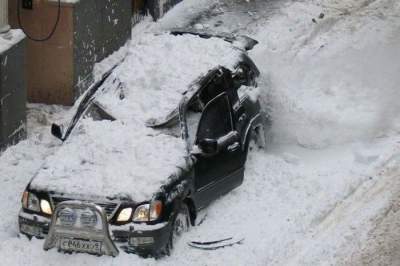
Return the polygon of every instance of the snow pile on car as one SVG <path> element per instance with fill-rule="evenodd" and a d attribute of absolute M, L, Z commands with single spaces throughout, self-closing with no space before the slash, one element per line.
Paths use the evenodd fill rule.
<path fill-rule="evenodd" d="M 151 118 L 162 118 L 177 107 L 185 92 L 195 80 L 217 66 L 223 66 L 233 70 L 239 59 L 242 52 L 223 40 L 217 38 L 205 39 L 191 35 L 175 36 L 168 34 L 144 34 L 133 41 L 128 50 L 128 55 L 123 64 L 117 68 L 113 76 L 119 80 L 122 86 L 120 92 L 111 85 L 97 100 L 116 117 L 125 121 L 134 120 L 140 124 Z M 121 90 L 125 98 L 121 101 L 120 96 Z"/>
<path fill-rule="evenodd" d="M 49 157 L 41 170 L 30 185 L 34 189 L 89 196 L 127 197 L 136 201 L 149 200 L 167 178 L 176 172 L 177 167 L 184 166 L 186 153 L 184 141 L 178 136 L 167 135 L 158 130 L 145 127 L 145 122 L 150 118 L 162 118 L 177 107 L 184 93 L 197 78 L 205 74 L 211 69 L 220 65 L 233 69 L 239 58 L 241 52 L 228 43 L 216 38 L 206 39 L 195 36 L 175 36 L 168 34 L 157 35 L 145 34 L 133 42 L 129 48 L 128 56 L 98 91 L 95 99 L 118 121 L 96 121 L 86 118 L 81 121 L 70 138 L 57 153 Z"/>
<path fill-rule="evenodd" d="M 168 135 L 160 134 L 150 129 L 146 130 L 117 121 L 94 121 L 90 119 L 84 119 L 73 137 L 66 143 L 53 155 L 48 158 L 39 173 L 32 182 L 31 187 L 35 189 L 43 189 L 60 193 L 69 193 L 85 197 L 96 196 L 129 198 L 136 201 L 150 200 L 151 196 L 169 176 L 175 172 L 177 166 L 184 166 L 184 144 L 182 140 Z"/>

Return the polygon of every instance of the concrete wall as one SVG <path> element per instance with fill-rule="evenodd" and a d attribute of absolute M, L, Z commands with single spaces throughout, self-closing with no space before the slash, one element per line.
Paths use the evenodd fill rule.
<path fill-rule="evenodd" d="M 45 42 L 35 42 L 28 39 L 26 52 L 27 60 L 26 68 L 27 78 L 28 102 L 35 102 L 53 104 L 72 104 L 73 100 L 73 69 L 74 65 L 73 58 L 73 5 L 63 3 L 61 11 L 61 15 L 58 27 L 51 39 Z M 22 25 L 28 34 L 35 38 L 42 38 L 48 35 L 52 29 L 56 20 L 57 16 L 58 7 L 56 3 L 42 0 L 33 0 L 33 10 L 21 9 L 21 19 Z M 12 28 L 20 28 L 17 18 L 17 1 L 13 0 L 9 0 L 9 21 Z"/>
<path fill-rule="evenodd" d="M 23 40 L 17 43 L 7 50 L 0 52 L 0 151 L 8 146 L 16 143 L 21 139 L 25 138 L 26 134 L 26 85 L 24 69 L 25 59 L 24 55 L 26 42 Z"/>
<path fill-rule="evenodd" d="M 84 0 L 75 5 L 74 20 L 75 27 L 74 32 L 74 88 L 75 99 L 93 82 L 92 73 L 94 64 L 102 60 L 124 45 L 131 36 L 132 0 Z"/>
<path fill-rule="evenodd" d="M 2 33 L 8 31 L 9 27 L 8 22 L 8 0 L 0 0 L 0 33 Z"/>
<path fill-rule="evenodd" d="M 38 42 L 28 41 L 27 54 L 27 64 L 28 98 L 30 102 L 71 105 L 92 82 L 92 72 L 94 64 L 121 47 L 131 36 L 132 0 L 82 0 L 76 3 L 62 2 L 61 18 L 57 29 L 53 37 L 45 42 Z M 58 8 L 57 2 L 45 0 L 33 0 L 33 10 L 21 10 L 22 23 L 28 33 L 37 38 L 41 38 L 50 32 L 55 21 Z M 9 0 L 10 22 L 13 28 L 20 28 L 16 16 L 17 5 L 15 0 Z"/>

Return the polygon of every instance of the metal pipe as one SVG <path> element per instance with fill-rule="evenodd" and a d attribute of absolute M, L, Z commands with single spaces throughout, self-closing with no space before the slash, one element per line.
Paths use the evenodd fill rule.
<path fill-rule="evenodd" d="M 3 33 L 8 32 L 10 28 L 9 24 L 8 23 L 8 0 L 0 0 L 0 34 Z"/>

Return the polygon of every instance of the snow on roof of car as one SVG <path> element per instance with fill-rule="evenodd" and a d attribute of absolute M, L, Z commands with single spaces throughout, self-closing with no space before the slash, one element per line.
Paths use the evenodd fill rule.
<path fill-rule="evenodd" d="M 145 120 L 164 116 L 176 107 L 191 83 L 211 69 L 219 65 L 232 69 L 238 61 L 242 52 L 231 45 L 217 38 L 205 39 L 193 35 L 175 36 L 167 34 L 155 35 L 149 34 L 132 41 L 126 58 L 99 90 L 96 100 L 118 120 L 114 121 L 95 121 L 85 117 L 78 125 L 70 139 L 62 145 L 58 151 L 47 159 L 45 164 L 31 183 L 31 188 L 62 193 L 96 196 L 123 196 L 139 202 L 152 199 L 151 197 L 168 177 L 185 164 L 184 158 L 186 154 L 184 141 L 178 137 L 171 136 L 145 126 Z M 123 98 L 118 87 L 119 81 L 123 84 Z"/>
<path fill-rule="evenodd" d="M 132 42 L 128 52 L 128 56 L 121 66 L 114 73 L 122 83 L 126 100 L 120 100 L 118 92 L 112 89 L 95 99 L 118 119 L 129 120 L 133 115 L 145 121 L 151 118 L 162 118 L 178 106 L 183 94 L 198 77 L 205 74 L 211 69 L 220 65 L 233 70 L 243 52 L 235 48 L 229 43 L 217 38 L 207 39 L 191 35 L 175 36 L 168 34 L 155 35 L 150 34 Z"/>

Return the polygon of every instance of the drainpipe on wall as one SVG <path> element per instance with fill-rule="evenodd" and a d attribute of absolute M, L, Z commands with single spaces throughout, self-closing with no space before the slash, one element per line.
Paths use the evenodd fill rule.
<path fill-rule="evenodd" d="M 8 23 L 8 0 L 0 0 L 0 34 L 5 33 L 9 31 L 10 27 Z"/>

